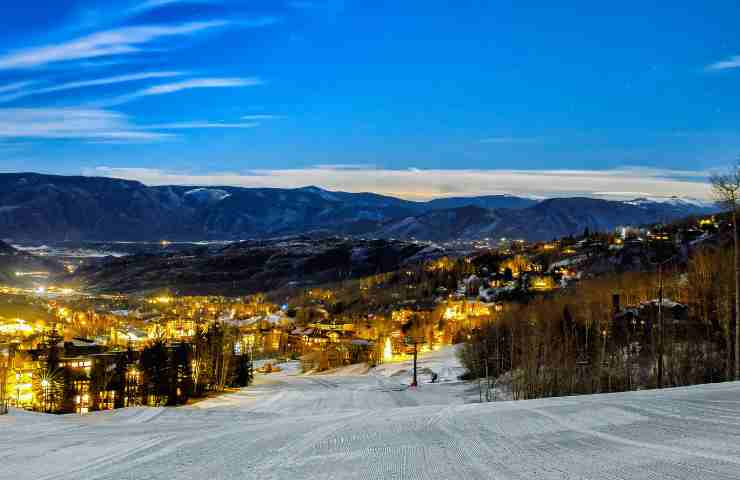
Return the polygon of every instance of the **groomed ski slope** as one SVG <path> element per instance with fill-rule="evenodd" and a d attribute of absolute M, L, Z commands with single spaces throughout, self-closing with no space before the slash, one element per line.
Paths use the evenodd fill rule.
<path fill-rule="evenodd" d="M 286 365 L 282 373 L 261 376 L 256 386 L 180 409 L 133 408 L 80 416 L 51 416 L 15 411 L 0 419 L 0 478 L 5 479 L 369 479 L 736 479 L 740 478 L 740 382 L 664 390 L 484 404 L 465 403 L 478 399 L 477 385 L 450 381 L 434 385 L 424 384 L 416 392 L 401 387 L 409 379 L 403 365 L 390 365 L 362 374 L 357 368 L 343 369 L 328 375 L 296 375 L 294 365 Z M 432 354 L 425 367 L 456 369 L 450 351 Z"/>

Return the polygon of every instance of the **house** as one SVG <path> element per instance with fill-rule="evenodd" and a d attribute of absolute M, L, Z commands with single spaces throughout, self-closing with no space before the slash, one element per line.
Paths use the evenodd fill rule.
<path fill-rule="evenodd" d="M 612 325 L 613 335 L 636 339 L 641 336 L 649 337 L 657 327 L 662 313 L 664 326 L 679 325 L 688 321 L 688 306 L 664 298 L 662 303 L 656 299 L 640 302 L 639 304 L 622 308 L 619 303 L 619 296 L 615 295 L 613 301 L 613 309 L 614 313 Z"/>
<path fill-rule="evenodd" d="M 528 275 L 527 280 L 529 289 L 536 292 L 546 292 L 555 289 L 557 285 L 553 277 L 549 275 L 538 274 L 536 275 Z"/>
<path fill-rule="evenodd" d="M 480 288 L 482 284 L 480 278 L 473 274 L 463 280 L 464 289 L 466 296 L 477 296 Z"/>

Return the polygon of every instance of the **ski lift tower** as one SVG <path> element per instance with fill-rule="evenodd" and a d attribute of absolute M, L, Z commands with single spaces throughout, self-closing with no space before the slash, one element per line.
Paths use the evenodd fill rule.
<path fill-rule="evenodd" d="M 412 382 L 410 386 L 414 387 L 418 387 L 417 369 L 418 346 L 421 344 L 425 344 L 426 340 L 422 337 L 405 336 L 405 344 L 413 348 L 412 352 L 413 356 L 413 377 Z"/>

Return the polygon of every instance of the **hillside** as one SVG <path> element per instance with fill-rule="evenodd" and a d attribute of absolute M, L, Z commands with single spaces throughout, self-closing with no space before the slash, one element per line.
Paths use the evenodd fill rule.
<path fill-rule="evenodd" d="M 704 214 L 714 211 L 706 207 L 691 207 L 671 203 L 651 202 L 627 202 L 585 198 L 557 198 L 542 201 L 530 207 L 519 209 L 486 209 L 474 206 L 435 211 L 420 215 L 410 216 L 384 223 L 374 234 L 386 238 L 411 238 L 441 241 L 453 239 L 518 238 L 535 241 L 581 234 L 587 228 L 591 231 L 611 231 L 620 226 L 629 225 L 636 226 L 675 221 L 693 214 Z"/>
<path fill-rule="evenodd" d="M 160 254 L 142 254 L 113 258 L 82 268 L 71 278 L 93 290 L 112 292 L 147 292 L 166 289 L 182 294 L 247 294 L 275 290 L 287 287 L 312 285 L 371 275 L 396 270 L 405 263 L 442 256 L 444 251 L 409 242 L 378 240 L 367 241 L 332 238 L 319 240 L 300 237 L 264 241 L 249 241 L 232 244 L 224 247 L 200 248 Z"/>
<path fill-rule="evenodd" d="M 702 207 L 694 209 L 672 203 L 621 201 L 611 201 L 588 198 L 559 198 L 546 200 L 518 214 L 514 212 L 510 213 L 497 231 L 498 236 L 525 238 L 531 240 L 547 240 L 581 233 L 587 228 L 591 231 L 610 231 L 622 225 L 646 225 L 658 223 L 667 223 L 694 214 L 708 213 L 712 210 Z"/>
<path fill-rule="evenodd" d="M 476 205 L 445 210 L 435 211 L 416 216 L 411 216 L 386 223 L 380 229 L 373 233 L 380 237 L 387 238 L 412 238 L 436 241 L 445 241 L 453 239 L 476 239 L 488 237 L 496 237 L 502 221 L 507 215 L 506 211 L 481 208 Z M 520 212 L 525 215 L 526 210 Z"/>

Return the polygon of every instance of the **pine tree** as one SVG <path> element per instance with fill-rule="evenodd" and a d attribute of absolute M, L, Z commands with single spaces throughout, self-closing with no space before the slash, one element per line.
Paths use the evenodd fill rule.
<path fill-rule="evenodd" d="M 166 342 L 164 338 L 158 337 L 153 340 L 148 346 L 143 349 L 140 360 L 140 367 L 143 377 L 143 391 L 146 403 L 152 403 L 156 405 L 162 404 L 171 390 L 170 384 L 170 376 L 168 375 L 169 365 L 168 355 Z"/>

